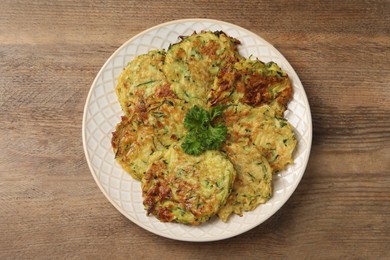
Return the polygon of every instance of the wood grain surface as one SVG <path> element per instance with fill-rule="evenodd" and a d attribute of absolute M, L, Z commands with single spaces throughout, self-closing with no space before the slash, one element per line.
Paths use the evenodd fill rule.
<path fill-rule="evenodd" d="M 288 258 L 333 259 L 337 258 L 364 259 L 390 259 L 390 1 L 291 1 L 287 0 L 271 1 L 115 1 L 86 1 L 70 0 L 48 1 L 1 0 L 0 9 L 0 253 L 0 259 L 237 259 Z M 81 129 L 83 109 L 91 83 L 103 64 L 119 46 L 136 34 L 160 23 L 182 18 L 213 18 L 236 24 L 252 31 L 269 41 L 289 60 L 301 79 L 311 105 L 314 137 L 310 160 L 302 181 L 289 201 L 272 217 L 264 223 L 244 234 L 227 240 L 207 243 L 181 242 L 159 237 L 137 226 L 120 214 L 103 195 L 93 180 L 86 162 L 82 146 Z"/>

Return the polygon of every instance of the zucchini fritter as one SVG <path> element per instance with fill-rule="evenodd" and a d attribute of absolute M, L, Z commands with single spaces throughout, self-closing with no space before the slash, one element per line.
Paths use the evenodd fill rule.
<path fill-rule="evenodd" d="M 257 206 L 266 202 L 272 195 L 272 170 L 266 159 L 261 154 L 253 145 L 241 145 L 237 143 L 232 143 L 232 144 L 224 147 L 224 149 L 227 153 L 236 170 L 237 174 L 232 191 L 225 205 L 217 213 L 219 218 L 225 222 L 226 222 L 232 213 L 242 216 L 243 212 L 254 210 Z"/>
<path fill-rule="evenodd" d="M 227 64 L 234 63 L 242 58 L 237 51 L 237 47 L 239 41 L 226 35 L 224 32 L 203 32 L 198 34 L 194 33 L 193 35 L 186 37 L 182 37 L 182 41 L 171 46 L 167 52 L 163 70 L 174 91 L 179 98 L 198 106 L 205 107 L 207 102 L 207 97 L 213 83 L 214 79 L 218 72 L 220 67 L 227 66 Z"/>
<path fill-rule="evenodd" d="M 272 168 L 274 173 L 283 169 L 289 164 L 293 162 L 293 152 L 297 143 L 291 126 L 286 119 L 278 116 L 274 109 L 267 105 L 254 108 L 248 105 L 242 104 L 238 104 L 228 108 L 225 113 L 225 119 L 228 130 L 229 136 L 227 143 L 239 143 L 246 146 L 254 144 L 261 154 L 265 157 Z"/>
<path fill-rule="evenodd" d="M 276 63 L 270 62 L 266 64 L 258 60 L 243 59 L 235 63 L 221 68 L 215 78 L 213 87 L 209 95 L 209 102 L 212 106 L 219 103 L 235 104 L 240 103 L 248 104 L 252 106 L 260 106 L 266 104 L 270 105 L 277 111 L 279 116 L 282 116 L 292 95 L 292 88 L 291 83 L 287 75 Z"/>
<path fill-rule="evenodd" d="M 122 109 L 126 116 L 134 113 L 137 105 L 141 104 L 144 99 L 154 95 L 157 88 L 169 88 L 169 84 L 166 79 L 165 75 L 162 71 L 162 67 L 165 59 L 165 51 L 153 50 L 145 54 L 137 56 L 134 60 L 131 61 L 120 75 L 116 89 L 116 93 Z"/>
<path fill-rule="evenodd" d="M 158 218 L 161 222 L 175 222 L 196 225 L 206 221 L 216 214 L 222 205 L 224 205 L 231 191 L 233 183 L 236 173 L 231 162 L 220 152 L 216 151 L 207 151 L 199 156 L 192 156 L 184 153 L 181 149 L 179 145 L 172 145 L 159 160 L 154 161 L 149 168 L 142 179 L 142 186 L 144 205 L 148 214 L 152 214 Z"/>
<path fill-rule="evenodd" d="M 183 137 L 185 131 L 182 123 L 187 109 L 182 105 L 180 100 L 176 99 L 160 99 L 151 104 L 144 113 L 137 112 L 130 117 L 122 116 L 122 121 L 117 126 L 112 138 L 112 146 L 114 150 L 116 160 L 121 164 L 124 169 L 128 172 L 137 180 L 141 180 L 146 170 L 153 158 L 157 156 L 172 144 L 175 143 Z"/>
<path fill-rule="evenodd" d="M 156 140 L 155 134 L 155 130 L 152 125 L 140 123 L 133 118 L 129 118 L 123 115 L 121 122 L 116 126 L 116 130 L 113 134 L 111 143 L 114 150 L 116 160 L 134 179 L 141 180 L 146 169 L 149 165 L 149 161 L 152 156 L 157 155 L 166 148 Z"/>

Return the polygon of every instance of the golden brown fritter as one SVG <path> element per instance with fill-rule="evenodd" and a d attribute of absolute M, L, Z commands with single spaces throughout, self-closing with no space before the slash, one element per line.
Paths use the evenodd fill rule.
<path fill-rule="evenodd" d="M 209 95 L 209 104 L 213 106 L 219 103 L 235 104 L 242 103 L 250 105 L 254 107 L 260 106 L 265 104 L 273 106 L 277 111 L 279 116 L 283 114 L 292 96 L 292 85 L 286 73 L 280 69 L 278 65 L 272 62 L 264 63 L 258 60 L 243 59 L 235 63 L 221 68 L 215 78 L 213 87 Z"/>
<path fill-rule="evenodd" d="M 137 106 L 143 103 L 145 99 L 149 100 L 153 99 L 152 97 L 158 88 L 163 89 L 170 88 L 170 85 L 167 81 L 165 75 L 161 70 L 165 60 L 165 51 L 153 50 L 146 54 L 140 55 L 130 62 L 128 64 L 120 76 L 116 88 L 116 93 L 122 109 L 126 116 L 137 112 Z"/>
<path fill-rule="evenodd" d="M 207 103 L 207 97 L 213 83 L 215 75 L 218 73 L 220 67 L 227 66 L 227 64 L 237 62 L 241 57 L 236 49 L 239 41 L 226 35 L 224 32 L 203 32 L 198 34 L 194 33 L 193 35 L 186 37 L 182 37 L 182 41 L 171 46 L 167 52 L 163 70 L 173 90 L 179 98 L 198 106 L 204 107 Z"/>
<path fill-rule="evenodd" d="M 272 170 L 266 159 L 261 154 L 254 145 L 244 145 L 237 143 L 233 143 L 225 146 L 224 149 L 233 165 L 236 170 L 237 174 L 232 191 L 225 205 L 217 213 L 219 218 L 225 222 L 226 222 L 232 213 L 242 216 L 243 212 L 254 210 L 257 206 L 266 202 L 272 195 Z"/>
<path fill-rule="evenodd" d="M 291 126 L 286 119 L 279 117 L 274 109 L 268 105 L 264 105 L 260 107 L 253 107 L 240 103 L 240 104 L 230 106 L 224 113 L 229 135 L 226 144 L 237 143 L 243 146 L 249 146 L 254 145 L 262 156 L 265 157 L 272 168 L 274 173 L 286 168 L 287 165 L 293 162 L 293 152 L 297 143 Z"/>
<path fill-rule="evenodd" d="M 163 155 L 160 159 L 154 161 L 148 169 L 145 175 L 142 179 L 142 187 L 144 204 L 148 214 L 152 214 L 158 218 L 161 222 L 177 222 L 186 224 L 197 225 L 206 221 L 216 214 L 220 207 L 225 204 L 226 200 L 230 193 L 236 173 L 231 163 L 221 152 L 215 151 L 207 151 L 199 156 L 192 156 L 184 153 L 179 145 L 172 145 Z"/>
<path fill-rule="evenodd" d="M 124 169 L 132 175 L 136 180 L 141 180 L 152 159 L 157 156 L 171 145 L 181 139 L 185 133 L 183 123 L 182 125 L 186 111 L 185 107 L 180 100 L 163 98 L 164 99 L 154 99 L 155 103 L 149 102 L 149 107 L 145 107 L 136 113 L 129 117 L 123 116 L 121 123 L 118 124 L 112 138 L 112 146 L 114 150 L 116 160 L 121 164 Z"/>

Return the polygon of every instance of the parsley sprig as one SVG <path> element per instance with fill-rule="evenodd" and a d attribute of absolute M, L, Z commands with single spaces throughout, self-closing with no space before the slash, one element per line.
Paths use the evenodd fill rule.
<path fill-rule="evenodd" d="M 223 111 L 225 107 L 221 105 L 209 109 L 211 111 L 207 111 L 197 106 L 192 107 L 187 113 L 184 120 L 184 125 L 187 130 L 187 134 L 181 146 L 184 151 L 188 154 L 193 155 L 198 155 L 202 153 L 207 150 L 218 150 L 226 139 L 227 129 L 225 125 L 219 120 L 222 115 Z"/>

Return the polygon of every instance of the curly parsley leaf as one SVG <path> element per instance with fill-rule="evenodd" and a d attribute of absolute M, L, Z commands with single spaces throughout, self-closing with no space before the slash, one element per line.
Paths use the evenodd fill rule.
<path fill-rule="evenodd" d="M 201 154 L 204 150 L 205 149 L 202 143 L 200 142 L 199 142 L 198 138 L 195 133 L 196 132 L 189 132 L 186 136 L 181 146 L 184 151 L 188 154 L 193 155 L 197 155 Z"/>
<path fill-rule="evenodd" d="M 185 128 L 189 131 L 202 131 L 202 129 L 206 128 L 209 123 L 209 119 L 208 112 L 205 110 L 196 106 L 195 106 L 189 110 L 186 115 L 184 120 L 184 124 Z"/>
<path fill-rule="evenodd" d="M 207 137 L 208 143 L 208 150 L 219 150 L 223 142 L 225 141 L 227 132 L 227 128 L 226 126 L 222 124 L 219 124 L 213 127 L 211 125 L 208 130 L 208 139 Z"/>
<path fill-rule="evenodd" d="M 209 112 L 199 107 L 195 106 L 188 111 L 185 117 L 184 121 L 184 125 L 187 130 L 187 134 L 181 146 L 184 151 L 188 154 L 193 155 L 198 155 L 202 153 L 207 150 L 216 150 L 220 149 L 221 145 L 225 141 L 227 133 L 227 129 L 225 125 L 221 123 L 219 119 L 222 115 L 224 108 L 222 105 L 215 107 L 211 108 Z M 219 122 L 214 124 L 214 121 L 218 121 Z"/>

